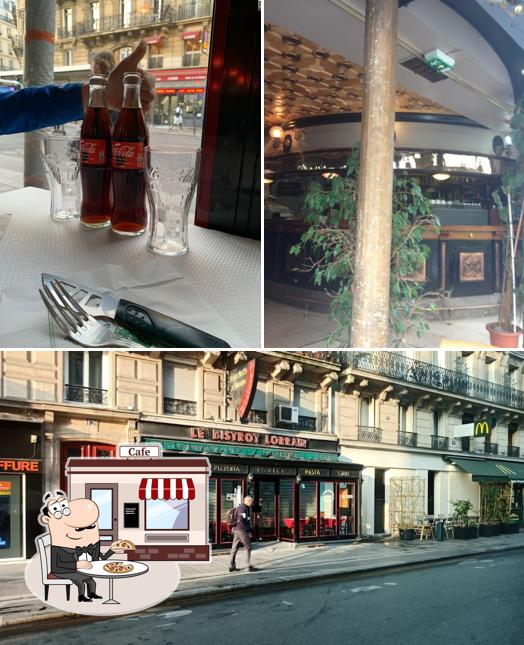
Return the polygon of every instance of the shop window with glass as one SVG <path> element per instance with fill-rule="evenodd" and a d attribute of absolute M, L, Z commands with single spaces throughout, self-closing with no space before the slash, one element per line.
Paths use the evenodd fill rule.
<path fill-rule="evenodd" d="M 22 557 L 23 553 L 22 503 L 21 494 L 22 477 L 18 475 L 8 475 L 4 474 L 0 476 L 0 560 L 11 558 Z"/>
<path fill-rule="evenodd" d="M 216 520 L 217 516 L 217 479 L 210 479 L 208 489 L 208 508 L 209 530 L 209 544 L 216 544 L 217 540 L 217 524 Z"/>
<path fill-rule="evenodd" d="M 65 353 L 66 369 L 65 399 L 68 401 L 103 405 L 107 405 L 107 389 L 104 388 L 104 359 L 103 352 L 94 351 L 73 351 Z"/>
<path fill-rule="evenodd" d="M 319 500 L 320 536 L 335 536 L 337 528 L 336 523 L 335 482 L 319 482 Z"/>
<path fill-rule="evenodd" d="M 258 483 L 258 504 L 260 509 L 258 513 L 258 537 L 265 539 L 275 539 L 277 530 L 276 521 L 276 482 L 272 480 L 266 481 L 263 480 Z"/>
<path fill-rule="evenodd" d="M 188 530 L 189 526 L 189 515 L 188 510 L 189 504 L 189 500 L 163 499 L 146 500 L 146 530 Z"/>
<path fill-rule="evenodd" d="M 188 416 L 197 416 L 196 388 L 196 371 L 195 367 L 176 363 L 165 362 L 163 367 L 164 401 L 164 414 L 176 414 Z"/>
<path fill-rule="evenodd" d="M 280 538 L 284 540 L 294 540 L 294 497 L 295 483 L 293 479 L 280 479 L 279 500 L 279 524 Z"/>
<path fill-rule="evenodd" d="M 338 510 L 339 536 L 347 536 L 354 535 L 356 530 L 355 523 L 355 483 L 341 482 L 338 485 Z"/>
<path fill-rule="evenodd" d="M 317 537 L 317 482 L 313 481 L 304 481 L 300 483 L 299 492 L 299 529 L 300 537 Z"/>
<path fill-rule="evenodd" d="M 227 514 L 229 510 L 239 505 L 243 499 L 243 480 L 237 479 L 221 479 L 220 482 L 221 493 L 220 498 L 220 542 L 225 543 L 232 542 L 233 536 L 231 531 L 227 524 Z"/>

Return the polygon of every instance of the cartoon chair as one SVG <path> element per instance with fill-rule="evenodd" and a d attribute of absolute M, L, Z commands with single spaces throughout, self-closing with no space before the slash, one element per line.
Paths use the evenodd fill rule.
<path fill-rule="evenodd" d="M 49 587 L 51 585 L 60 585 L 66 587 L 66 597 L 69 602 L 70 598 L 70 588 L 73 583 L 71 580 L 64 579 L 57 576 L 50 572 L 50 564 L 49 562 L 51 542 L 49 533 L 37 537 L 36 541 L 40 559 L 42 581 L 45 591 L 45 601 L 48 601 Z"/>

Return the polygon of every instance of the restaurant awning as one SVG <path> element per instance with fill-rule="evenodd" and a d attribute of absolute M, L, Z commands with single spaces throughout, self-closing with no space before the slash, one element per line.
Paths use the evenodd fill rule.
<path fill-rule="evenodd" d="M 190 441 L 174 440 L 152 439 L 146 438 L 142 441 L 147 442 L 161 443 L 163 449 L 167 451 L 186 452 L 192 452 L 202 454 L 208 454 L 243 457 L 268 458 L 287 460 L 315 462 L 324 462 L 335 463 L 339 462 L 339 456 L 335 453 L 325 453 L 317 451 L 277 449 L 271 448 L 233 445 L 214 443 L 202 443 Z"/>
<path fill-rule="evenodd" d="M 195 499 L 195 491 L 194 484 L 191 478 L 142 478 L 139 489 L 139 500 L 154 500 L 161 499 L 191 500 Z"/>
<path fill-rule="evenodd" d="M 462 469 L 464 471 L 471 474 L 473 481 L 482 482 L 495 482 L 503 483 L 511 481 L 516 482 L 524 482 L 524 464 L 513 462 L 507 462 L 493 460 L 471 459 L 464 459 L 449 457 L 446 460 Z"/>

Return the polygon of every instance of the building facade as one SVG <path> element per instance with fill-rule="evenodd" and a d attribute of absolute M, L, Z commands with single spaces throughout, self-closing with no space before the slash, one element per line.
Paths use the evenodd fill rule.
<path fill-rule="evenodd" d="M 56 16 L 55 80 L 60 82 L 83 81 L 89 76 L 93 53 L 100 51 L 110 51 L 117 62 L 128 56 L 140 38 L 144 39 L 148 46 L 148 52 L 141 65 L 153 75 L 156 81 L 157 97 L 153 112 L 153 122 L 159 124 L 171 123 L 176 105 L 181 105 L 186 120 L 190 121 L 202 112 L 205 94 L 213 1 L 208 0 L 57 0 Z M 17 9 L 20 32 L 24 33 L 25 0 L 19 0 Z"/>
<path fill-rule="evenodd" d="M 0 77 L 3 70 L 16 70 L 19 66 L 19 62 L 16 55 L 15 49 L 19 41 L 19 37 L 16 22 L 16 3 L 12 0 L 0 0 Z"/>

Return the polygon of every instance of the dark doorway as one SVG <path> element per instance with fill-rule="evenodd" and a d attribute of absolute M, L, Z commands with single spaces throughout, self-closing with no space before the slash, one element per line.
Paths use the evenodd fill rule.
<path fill-rule="evenodd" d="M 434 483 L 435 471 L 428 471 L 428 506 L 427 515 L 434 515 Z"/>
<path fill-rule="evenodd" d="M 255 482 L 255 497 L 253 519 L 253 526 L 255 534 L 255 538 L 261 540 L 274 540 L 278 537 L 277 508 L 278 484 L 278 479 L 260 479 Z"/>
<path fill-rule="evenodd" d="M 385 527 L 384 515 L 385 503 L 385 486 L 384 481 L 385 469 L 375 469 L 375 485 L 374 498 L 375 502 L 374 517 L 374 533 L 384 533 Z"/>

